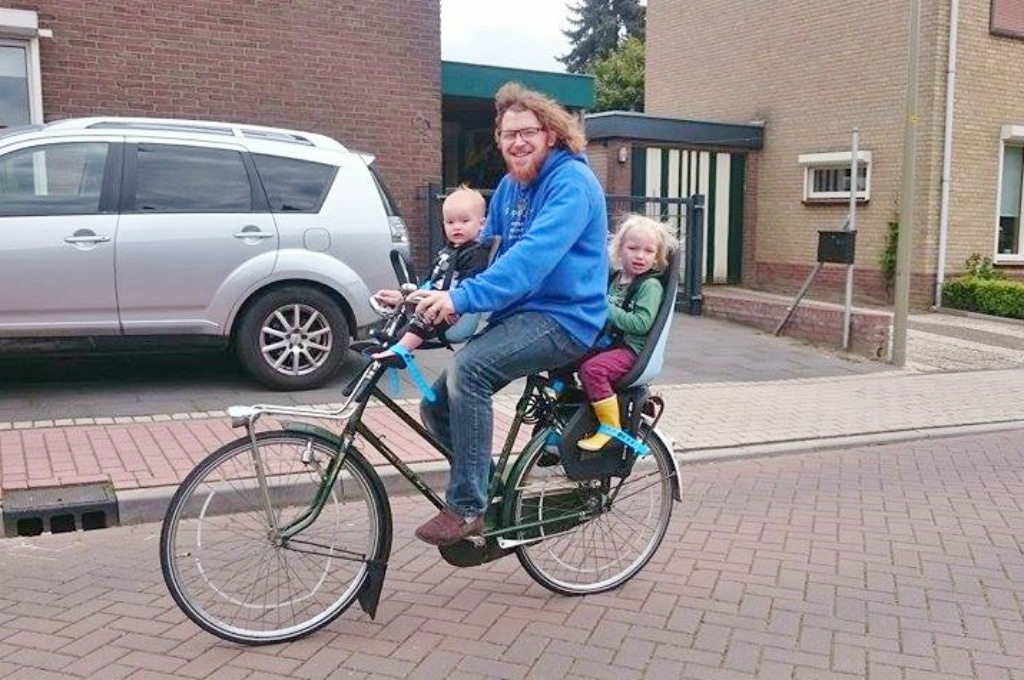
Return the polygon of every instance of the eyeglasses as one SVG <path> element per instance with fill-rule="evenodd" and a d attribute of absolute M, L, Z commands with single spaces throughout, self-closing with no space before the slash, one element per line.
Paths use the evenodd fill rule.
<path fill-rule="evenodd" d="M 502 130 L 498 135 L 500 140 L 508 142 L 514 141 L 518 137 L 527 142 L 531 141 L 544 132 L 544 128 L 536 127 L 532 127 L 515 130 Z"/>

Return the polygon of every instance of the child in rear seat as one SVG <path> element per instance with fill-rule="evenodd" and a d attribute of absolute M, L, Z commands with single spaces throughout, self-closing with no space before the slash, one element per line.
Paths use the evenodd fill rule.
<path fill-rule="evenodd" d="M 613 270 L 608 289 L 609 316 L 605 331 L 596 348 L 584 357 L 577 372 L 586 395 L 600 424 L 614 431 L 621 428 L 618 399 L 613 385 L 633 367 L 651 329 L 664 295 L 663 285 L 657 275 L 668 265 L 670 254 L 677 246 L 676 240 L 662 223 L 641 215 L 628 215 L 617 231 L 608 250 Z M 578 441 L 577 445 L 581 450 L 598 451 L 610 441 L 611 436 L 599 431 L 593 435 Z"/>

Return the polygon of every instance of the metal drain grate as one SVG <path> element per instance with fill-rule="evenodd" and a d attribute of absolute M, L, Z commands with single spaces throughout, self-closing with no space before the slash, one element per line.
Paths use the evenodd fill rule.
<path fill-rule="evenodd" d="M 110 483 L 69 486 L 9 491 L 3 493 L 3 527 L 5 537 L 24 536 L 33 536 L 48 532 L 55 533 L 97 529 L 115 526 L 119 524 L 116 496 Z"/>

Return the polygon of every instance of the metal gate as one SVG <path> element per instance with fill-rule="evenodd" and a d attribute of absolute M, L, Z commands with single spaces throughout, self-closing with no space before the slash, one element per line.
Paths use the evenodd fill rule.
<path fill-rule="evenodd" d="M 742 277 L 743 221 L 746 154 L 737 152 L 694 150 L 674 148 L 634 146 L 633 153 L 631 192 L 645 196 L 669 198 L 699 194 L 707 197 L 702 229 L 705 256 L 702 265 L 702 276 L 705 281 L 719 283 L 739 283 Z"/>

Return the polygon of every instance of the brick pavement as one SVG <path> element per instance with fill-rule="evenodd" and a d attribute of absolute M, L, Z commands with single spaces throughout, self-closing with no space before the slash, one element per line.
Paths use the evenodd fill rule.
<path fill-rule="evenodd" d="M 674 441 L 676 451 L 685 458 L 790 451 L 830 443 L 837 446 L 854 441 L 874 441 L 925 436 L 967 426 L 1011 427 L 1024 423 L 1024 372 L 1018 369 L 952 373 L 925 373 L 894 371 L 865 375 L 744 383 L 711 383 L 657 387 L 668 405 L 659 427 Z M 0 488 L 4 491 L 110 481 L 118 493 L 141 489 L 155 489 L 165 497 L 202 457 L 241 433 L 232 429 L 222 411 L 119 419 L 95 419 L 92 424 L 30 423 L 0 431 Z M 380 407 L 367 408 L 366 420 L 374 431 L 384 434 L 409 463 L 440 461 L 440 455 L 424 447 L 415 436 Z M 496 451 L 515 407 L 512 396 L 496 399 Z M 156 519 L 162 511 L 154 504 L 151 514 L 137 519 Z M 415 413 L 415 399 L 401 402 Z M 375 464 L 384 462 L 375 454 L 370 455 Z"/>
<path fill-rule="evenodd" d="M 958 678 L 1024 679 L 1024 514 L 1019 492 L 1024 484 L 1024 430 L 685 466 L 682 503 L 677 504 L 669 535 L 649 567 L 617 592 L 583 598 L 563 598 L 536 586 L 512 558 L 478 568 L 455 570 L 410 536 L 414 527 L 432 508 L 419 498 L 395 497 L 396 540 L 377 621 L 353 609 L 323 631 L 297 643 L 248 649 L 220 642 L 185 619 L 167 595 L 158 570 L 155 524 L 0 541 L 0 678 L 15 680 L 214 678 L 221 680 L 267 680 L 271 678 L 544 678 L 685 679 Z"/>

